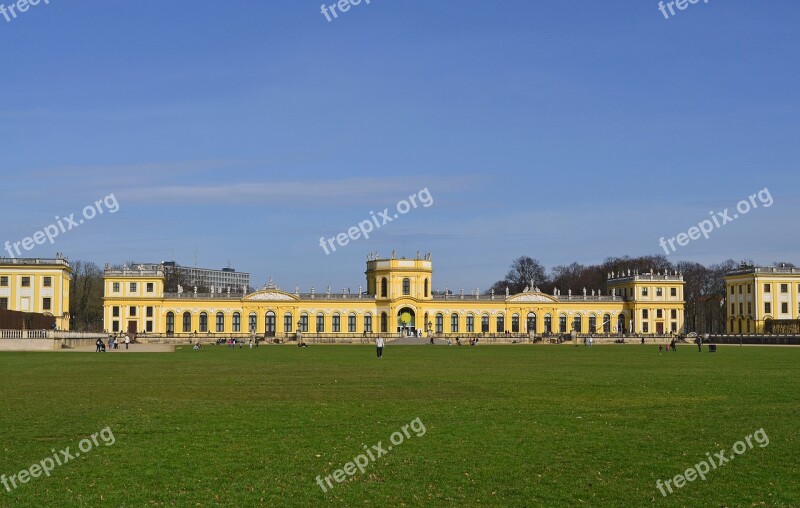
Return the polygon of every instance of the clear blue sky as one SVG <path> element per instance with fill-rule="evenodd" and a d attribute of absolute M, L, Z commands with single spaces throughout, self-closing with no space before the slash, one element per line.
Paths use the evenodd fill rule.
<path fill-rule="evenodd" d="M 800 161 L 799 93 L 800 5 L 795 1 L 714 0 L 691 6 L 666 20 L 653 0 L 595 2 L 375 0 L 355 6 L 330 23 L 320 12 L 320 1 L 243 1 L 49 0 L 7 22 L 0 16 L 0 242 L 20 240 L 113 192 L 120 211 L 99 216 L 30 251 L 28 257 L 49 257 L 59 250 L 71 258 L 107 262 L 174 260 L 207 267 L 231 266 L 252 273 L 252 285 L 261 286 L 270 274 L 282 288 L 362 285 L 367 252 L 433 252 L 435 288 L 485 288 L 503 276 L 513 258 L 529 254 L 547 265 L 600 262 L 606 257 L 663 253 L 658 238 L 675 236 L 703 220 L 768 187 L 774 206 L 757 208 L 671 254 L 670 259 L 708 263 L 747 257 L 764 264 L 781 259 L 799 263 Z M 425 187 L 435 204 L 417 208 L 379 229 L 369 240 L 359 239 L 327 256 L 318 244 Z"/>

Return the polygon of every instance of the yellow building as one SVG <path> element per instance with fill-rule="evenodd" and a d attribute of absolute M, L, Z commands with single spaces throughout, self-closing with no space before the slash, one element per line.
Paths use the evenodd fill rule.
<path fill-rule="evenodd" d="M 787 267 L 742 267 L 741 269 L 731 272 L 725 276 L 728 318 L 726 327 L 728 333 L 736 334 L 753 333 L 782 333 L 774 329 L 775 324 L 788 324 L 793 321 L 797 324 L 800 319 L 800 269 Z"/>
<path fill-rule="evenodd" d="M 69 296 L 72 270 L 67 260 L 60 259 L 0 258 L 0 309 L 51 315 L 56 318 L 56 326 L 61 330 L 69 330 Z"/>
<path fill-rule="evenodd" d="M 105 270 L 105 327 L 112 332 L 142 332 L 167 336 L 244 337 L 252 333 L 266 337 L 295 338 L 298 332 L 328 338 L 382 334 L 433 334 L 439 336 L 535 335 L 577 333 L 609 334 L 625 333 L 662 334 L 677 333 L 683 330 L 683 276 L 678 274 L 609 274 L 607 294 L 598 290 L 585 290 L 580 294 L 546 294 L 533 287 L 519 294 L 480 294 L 479 290 L 434 295 L 432 262 L 429 256 L 413 259 L 367 259 L 366 286 L 355 293 L 311 290 L 307 293 L 284 291 L 271 282 L 260 290 L 244 295 L 217 288 L 213 294 L 197 294 L 190 288 L 176 288 L 177 292 L 164 293 L 164 272 L 144 269 Z"/>

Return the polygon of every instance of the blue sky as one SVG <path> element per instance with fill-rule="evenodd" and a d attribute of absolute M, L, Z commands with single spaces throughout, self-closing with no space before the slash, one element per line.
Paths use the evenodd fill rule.
<path fill-rule="evenodd" d="M 789 1 L 710 0 L 664 19 L 656 2 L 405 1 L 377 0 L 355 6 L 330 23 L 320 12 L 320 1 L 158 2 L 154 1 L 49 0 L 7 22 L 0 16 L 0 114 L 1 242 L 16 242 L 113 192 L 120 207 L 116 214 L 105 213 L 24 254 L 30 257 L 50 257 L 60 250 L 70 258 L 112 263 L 169 260 L 209 267 L 227 266 L 251 273 L 254 287 L 271 275 L 285 289 L 364 284 L 364 261 L 368 252 L 433 252 L 435 288 L 485 288 L 503 276 L 513 258 L 529 254 L 549 267 L 572 262 L 595 263 L 612 256 L 664 253 L 657 241 L 685 232 L 703 220 L 768 187 L 773 200 L 670 254 L 671 259 L 709 263 L 749 257 L 762 264 L 782 259 L 798 262 L 799 96 L 800 3 Z M 326 256 L 318 239 L 338 234 L 425 187 L 435 204 L 418 208 Z"/>

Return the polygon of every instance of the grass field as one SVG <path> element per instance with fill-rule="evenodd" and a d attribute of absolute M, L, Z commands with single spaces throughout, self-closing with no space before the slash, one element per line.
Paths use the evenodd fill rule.
<path fill-rule="evenodd" d="M 82 439 L 109 427 L 115 443 L 107 447 L 102 439 L 92 450 L 10 491 L 0 486 L 0 506 L 11 506 L 383 506 L 799 506 L 800 396 L 795 384 L 800 374 L 800 348 L 721 347 L 714 355 L 687 345 L 661 357 L 653 346 L 529 346 L 429 347 L 388 345 L 382 360 L 376 360 L 373 348 L 360 346 L 262 347 L 252 350 L 210 346 L 199 352 L 184 347 L 172 354 L 0 353 L 2 452 L 0 470 L 7 478 L 69 446 L 73 455 Z M 767 446 L 757 446 L 664 498 L 655 483 L 670 478 L 762 428 L 770 440 Z M 386 450 L 392 434 L 416 419 L 425 426 L 376 460 L 324 493 L 317 482 L 380 441 Z"/>

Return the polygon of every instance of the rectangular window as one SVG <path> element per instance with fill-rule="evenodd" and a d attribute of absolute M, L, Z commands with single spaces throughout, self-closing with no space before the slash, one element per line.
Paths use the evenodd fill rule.
<path fill-rule="evenodd" d="M 656 296 L 659 297 L 663 296 L 663 292 L 662 288 L 657 288 L 656 291 Z"/>
<path fill-rule="evenodd" d="M 204 312 L 200 314 L 199 325 L 199 331 L 204 333 L 208 332 L 208 318 L 207 314 Z"/>
<path fill-rule="evenodd" d="M 192 332 L 192 323 L 191 314 L 188 312 L 184 312 L 182 320 L 183 326 L 183 332 L 188 333 Z"/>
<path fill-rule="evenodd" d="M 771 291 L 771 285 L 769 284 L 764 284 L 764 293 L 770 293 Z"/>
<path fill-rule="evenodd" d="M 677 324 L 676 322 L 672 322 L 671 325 L 671 332 L 676 333 L 677 331 Z"/>
<path fill-rule="evenodd" d="M 739 303 L 739 314 L 741 315 L 745 314 L 744 313 L 743 303 Z"/>
<path fill-rule="evenodd" d="M 112 321 L 112 332 L 117 333 L 120 331 L 120 322 L 116 320 L 114 321 Z"/>
<path fill-rule="evenodd" d="M 735 288 L 732 284 L 730 287 L 730 294 L 733 295 L 735 294 Z"/>
<path fill-rule="evenodd" d="M 644 322 L 643 321 L 642 326 L 643 333 L 649 333 L 649 324 L 648 322 Z"/>
<path fill-rule="evenodd" d="M 132 317 L 136 317 L 137 313 L 137 308 L 134 306 L 130 306 L 129 309 L 129 316 Z"/>
<path fill-rule="evenodd" d="M 148 306 L 147 308 L 146 306 L 146 317 L 151 318 L 153 317 L 153 308 L 152 306 Z"/>
<path fill-rule="evenodd" d="M 248 324 L 250 333 L 255 333 L 257 329 L 257 316 L 254 312 L 249 315 L 249 320 Z"/>
<path fill-rule="evenodd" d="M 0 297 L 0 310 L 8 310 L 8 298 L 6 297 Z"/>
<path fill-rule="evenodd" d="M 322 314 L 318 314 L 316 318 L 316 331 L 319 332 L 325 332 L 324 315 Z"/>
<path fill-rule="evenodd" d="M 787 314 L 789 311 L 788 303 L 787 302 L 783 302 L 782 304 L 781 302 L 781 311 L 783 314 Z"/>
<path fill-rule="evenodd" d="M 437 314 L 435 318 L 435 332 L 438 333 L 443 333 L 443 317 L 441 314 Z"/>
<path fill-rule="evenodd" d="M 670 312 L 671 316 L 671 319 L 677 319 L 677 311 L 676 309 L 672 309 Z"/>
<path fill-rule="evenodd" d="M 367 333 L 372 333 L 372 317 L 370 314 L 366 314 L 364 318 L 364 331 Z"/>
<path fill-rule="evenodd" d="M 300 330 L 303 334 L 308 332 L 308 315 L 306 314 L 302 314 L 300 318 Z"/>
<path fill-rule="evenodd" d="M 656 315 L 657 316 L 655 317 L 659 319 L 663 317 L 663 313 L 662 309 L 657 309 Z"/>
<path fill-rule="evenodd" d="M 112 317 L 119 317 L 120 315 L 120 308 L 119 306 L 115 306 L 113 307 L 112 308 Z"/>
<path fill-rule="evenodd" d="M 43 287 L 52 287 L 52 277 L 46 276 L 48 277 L 43 277 Z"/>
<path fill-rule="evenodd" d="M 8 287 L 8 276 L 0 276 L 0 287 Z M 800 292 L 800 287 L 799 290 Z"/>
<path fill-rule="evenodd" d="M 284 317 L 284 329 L 286 333 L 291 333 L 293 328 L 293 319 L 291 314 L 287 313 Z"/>
<path fill-rule="evenodd" d="M 451 315 L 451 333 L 455 333 L 459 332 L 459 320 L 458 315 L 454 313 L 454 314 Z"/>
<path fill-rule="evenodd" d="M 748 284 L 747 287 L 747 292 L 749 295 L 752 291 L 752 284 Z"/>
<path fill-rule="evenodd" d="M 644 319 L 648 319 L 649 317 L 649 310 L 647 309 L 643 309 L 642 312 L 642 318 Z"/>
<path fill-rule="evenodd" d="M 467 316 L 466 329 L 467 333 L 473 333 L 474 331 L 474 317 L 473 315 L 469 315 Z"/>
<path fill-rule="evenodd" d="M 740 294 L 744 293 L 743 292 L 743 285 L 739 285 L 738 288 L 739 295 Z"/>
<path fill-rule="evenodd" d="M 351 333 L 355 333 L 356 331 L 356 315 L 351 313 L 348 317 L 348 332 Z"/>
<path fill-rule="evenodd" d="M 670 288 L 670 296 L 675 297 L 677 297 L 677 288 Z"/>
<path fill-rule="evenodd" d="M 146 291 L 149 293 L 155 292 L 154 291 L 154 283 L 147 283 L 146 287 Z"/>
<path fill-rule="evenodd" d="M 642 296 L 648 296 L 648 289 L 647 287 L 643 287 L 642 290 Z"/>
<path fill-rule="evenodd" d="M 241 316 L 238 312 L 233 314 L 232 321 L 233 332 L 237 333 L 241 331 Z"/>
<path fill-rule="evenodd" d="M 30 287 L 30 282 L 31 284 L 30 277 L 26 276 L 25 276 L 21 278 L 21 286 L 24 287 Z"/>
<path fill-rule="evenodd" d="M 137 283 L 133 282 L 129 284 L 129 289 L 131 293 L 135 293 L 137 290 Z"/>
<path fill-rule="evenodd" d="M 43 298 L 42 305 L 42 307 L 43 311 L 50 311 L 51 309 L 51 298 Z"/>
<path fill-rule="evenodd" d="M 731 315 L 734 315 L 735 313 L 735 303 L 731 303 Z"/>
<path fill-rule="evenodd" d="M 567 319 L 565 315 L 561 315 L 559 318 L 559 333 L 566 333 L 567 323 Z"/>
<path fill-rule="evenodd" d="M 220 333 L 224 331 L 225 322 L 224 315 L 222 312 L 218 312 L 216 315 L 216 332 Z"/>
<path fill-rule="evenodd" d="M 771 314 L 771 302 L 765 302 L 764 306 L 764 310 L 765 314 Z"/>
<path fill-rule="evenodd" d="M 153 321 L 149 320 L 147 321 L 146 322 L 146 332 L 151 333 L 153 332 Z"/>
<path fill-rule="evenodd" d="M 748 302 L 747 305 L 747 313 L 748 315 L 752 315 L 752 303 Z"/>
<path fill-rule="evenodd" d="M 339 314 L 334 314 L 332 318 L 332 332 L 336 333 L 340 332 L 341 325 L 340 321 L 341 319 Z"/>
<path fill-rule="evenodd" d="M 780 292 L 783 293 L 788 293 L 788 284 L 781 284 L 780 287 Z"/>
<path fill-rule="evenodd" d="M 112 286 L 112 291 L 118 293 L 120 290 L 120 283 L 118 282 L 114 282 Z"/>

